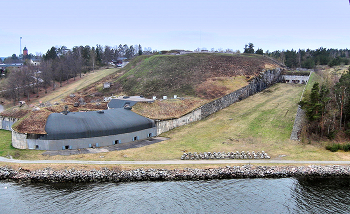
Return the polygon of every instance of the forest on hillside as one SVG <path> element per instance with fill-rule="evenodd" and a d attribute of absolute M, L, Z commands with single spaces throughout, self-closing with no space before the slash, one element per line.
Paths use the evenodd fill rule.
<path fill-rule="evenodd" d="M 350 66 L 347 71 L 341 74 L 340 78 L 336 75 L 327 73 L 329 72 L 317 72 L 320 78 L 312 86 L 311 91 L 306 93 L 303 99 L 300 103 L 301 106 L 305 111 L 308 123 L 304 129 L 305 133 L 305 136 L 312 140 L 319 140 L 325 137 L 331 140 L 335 139 L 342 140 L 350 137 Z"/>

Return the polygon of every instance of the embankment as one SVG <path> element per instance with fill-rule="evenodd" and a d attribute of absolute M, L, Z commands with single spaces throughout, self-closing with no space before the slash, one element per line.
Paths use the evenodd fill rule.
<path fill-rule="evenodd" d="M 99 170 L 76 170 L 72 169 L 68 170 L 62 170 L 56 171 L 50 168 L 32 171 L 21 169 L 17 170 L 7 167 L 0 167 L 0 180 L 4 180 L 20 182 L 46 183 L 69 182 L 124 182 L 147 181 L 165 181 L 188 180 L 232 179 L 237 178 L 274 178 L 297 177 L 315 178 L 336 177 L 350 177 L 350 166 L 335 165 L 329 166 L 259 166 L 245 165 L 243 166 L 229 166 L 221 168 L 195 169 L 186 168 L 181 170 L 177 169 L 172 170 L 162 169 L 147 169 L 125 170 L 111 170 L 106 168 Z"/>

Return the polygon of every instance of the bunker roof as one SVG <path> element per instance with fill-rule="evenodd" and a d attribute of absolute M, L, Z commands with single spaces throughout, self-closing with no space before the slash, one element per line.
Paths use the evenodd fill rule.
<path fill-rule="evenodd" d="M 129 110 L 122 108 L 114 109 L 101 111 L 81 112 L 69 112 L 67 115 L 59 113 L 53 113 L 48 117 L 45 129 L 47 134 L 39 139 L 50 140 L 70 139 L 87 138 L 114 135 L 133 132 L 154 127 L 154 121 L 150 119 L 141 116 Z"/>

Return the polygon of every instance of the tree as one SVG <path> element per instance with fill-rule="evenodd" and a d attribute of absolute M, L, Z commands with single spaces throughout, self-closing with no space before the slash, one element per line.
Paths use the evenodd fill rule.
<path fill-rule="evenodd" d="M 50 60 L 46 61 L 44 61 L 40 64 L 40 68 L 39 66 L 41 72 L 39 77 L 43 80 L 43 82 L 42 84 L 45 90 L 45 93 L 47 93 L 47 87 L 50 85 L 53 78 L 52 75 L 53 75 L 52 68 L 52 64 L 51 66 L 52 61 Z"/>
<path fill-rule="evenodd" d="M 296 52 L 292 49 L 290 52 L 288 49 L 285 53 L 285 65 L 290 68 L 294 68 L 297 67 L 298 63 L 298 59 L 297 61 L 298 56 Z"/>
<path fill-rule="evenodd" d="M 57 49 L 56 47 L 52 47 L 50 50 L 49 49 L 45 55 L 43 55 L 43 59 L 46 60 L 54 60 L 58 57 L 57 53 Z"/>
<path fill-rule="evenodd" d="M 112 62 L 112 61 L 114 57 L 114 50 L 109 46 L 105 46 L 104 52 L 103 55 L 103 63 L 106 64 L 110 62 Z"/>
<path fill-rule="evenodd" d="M 126 48 L 126 52 L 125 57 L 128 59 L 130 59 L 134 57 L 134 49 L 132 45 L 127 49 Z"/>
<path fill-rule="evenodd" d="M 260 49 L 260 48 L 254 53 L 262 55 L 264 54 L 263 49 Z"/>
<path fill-rule="evenodd" d="M 244 53 L 248 53 L 253 54 L 254 52 L 254 47 L 253 43 L 248 43 L 250 44 L 246 45 L 245 44 Z"/>
<path fill-rule="evenodd" d="M 103 64 L 102 61 L 103 50 L 101 45 L 97 44 L 96 46 L 95 53 L 96 54 L 95 57 L 96 64 L 100 66 Z"/>
<path fill-rule="evenodd" d="M 330 97 L 328 96 L 329 92 L 329 90 L 327 86 L 323 84 L 319 88 L 319 83 L 315 82 L 311 90 L 311 91 L 310 95 L 305 98 L 300 102 L 301 108 L 305 110 L 305 113 L 309 122 L 309 131 L 318 133 L 319 132 L 322 136 L 324 132 L 324 128 L 325 118 L 327 108 L 326 107 L 329 101 L 330 101 Z"/>
<path fill-rule="evenodd" d="M 138 55 L 142 55 L 143 54 L 141 45 L 139 43 L 138 50 Z"/>
<path fill-rule="evenodd" d="M 350 95 L 350 66 L 349 69 L 347 72 L 343 73 L 339 81 L 335 86 L 335 92 L 339 109 L 340 111 L 340 123 L 339 127 L 341 130 L 343 119 L 343 113 L 348 111 L 350 110 L 346 109 L 350 107 L 346 105 L 348 102 L 348 98 Z M 344 124 L 346 120 L 345 118 L 344 122 Z"/>

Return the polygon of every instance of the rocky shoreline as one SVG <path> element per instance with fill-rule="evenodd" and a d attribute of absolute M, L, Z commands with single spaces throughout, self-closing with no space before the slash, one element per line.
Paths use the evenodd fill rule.
<path fill-rule="evenodd" d="M 149 169 L 121 170 L 117 169 L 113 170 L 105 168 L 98 170 L 77 170 L 73 169 L 56 171 L 50 168 L 32 171 L 23 169 L 16 170 L 9 167 L 0 167 L 0 180 L 3 180 L 28 183 L 46 183 L 73 182 L 77 183 L 98 182 L 124 182 L 147 181 L 166 181 L 189 180 L 233 179 L 236 178 L 274 178 L 297 177 L 318 178 L 341 177 L 350 177 L 350 166 L 346 165 L 319 166 L 315 165 L 309 166 L 262 166 L 244 165 L 242 166 L 229 166 L 220 168 L 198 169 L 194 169 L 188 168 L 179 170 L 179 169 L 170 170 L 164 169 Z"/>

